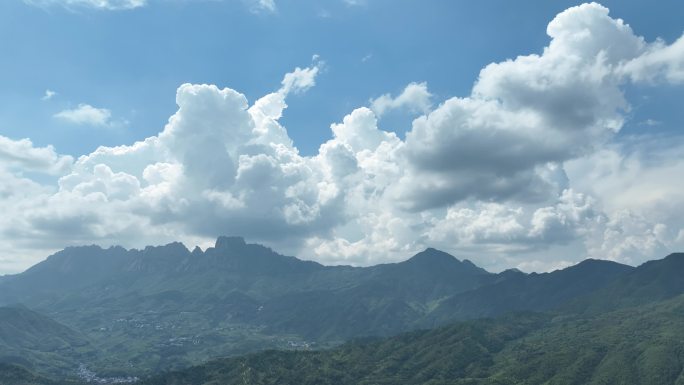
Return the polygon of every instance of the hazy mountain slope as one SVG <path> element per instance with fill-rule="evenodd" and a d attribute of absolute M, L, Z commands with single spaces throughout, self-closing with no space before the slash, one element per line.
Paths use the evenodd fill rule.
<path fill-rule="evenodd" d="M 565 306 L 564 310 L 568 312 L 589 312 L 594 313 L 653 302 L 668 299 L 684 293 L 684 253 L 674 253 L 661 260 L 648 261 L 615 280 L 602 289 L 578 299 Z"/>
<path fill-rule="evenodd" d="M 150 379 L 145 384 L 156 385 L 221 383 L 226 384 L 385 384 L 593 384 L 684 384 L 684 295 L 669 301 L 636 308 L 626 309 L 588 318 L 580 317 L 558 318 L 537 314 L 520 314 L 497 319 L 471 321 L 429 331 L 410 333 L 378 341 L 351 343 L 330 351 L 308 352 L 266 352 L 243 357 L 215 361 L 204 365 Z"/>
<path fill-rule="evenodd" d="M 0 307 L 0 362 L 20 365 L 39 372 L 63 375 L 69 372 L 75 373 L 75 369 L 82 360 L 96 358 L 96 351 L 86 338 L 81 334 L 49 318 L 21 306 L 13 306 L 9 307 Z"/>
<path fill-rule="evenodd" d="M 9 307 L 0 307 L 0 343 L 6 346 L 11 346 L 19 348 L 54 350 L 58 350 L 66 346 L 72 346 L 87 345 L 86 339 L 81 335 L 65 326 L 58 323 L 44 316 L 30 310 L 22 306 L 18 305 Z"/>
<path fill-rule="evenodd" d="M 425 326 L 438 325 L 450 320 L 489 317 L 513 311 L 544 311 L 560 307 L 569 301 L 592 293 L 604 287 L 635 268 L 609 261 L 595 260 L 586 260 L 576 265 L 549 273 L 537 274 L 526 274 L 509 272 L 503 275 L 500 280 L 490 285 L 486 285 L 471 291 L 455 295 L 441 302 L 435 310 L 426 317 Z"/>
<path fill-rule="evenodd" d="M 493 275 L 467 261 L 460 261 L 450 255 L 434 249 L 428 249 L 401 263 L 380 265 L 364 269 L 365 275 L 356 283 L 348 287 L 335 290 L 321 290 L 287 295 L 265 302 L 257 317 L 258 321 L 267 325 L 273 330 L 283 330 L 300 334 L 310 338 L 323 338 L 344 339 L 357 336 L 372 335 L 390 335 L 415 327 L 415 322 L 430 311 L 436 301 L 452 294 L 464 292 L 494 280 Z"/>
<path fill-rule="evenodd" d="M 238 237 L 219 237 L 215 247 L 202 252 L 198 250 L 191 252 L 179 243 L 130 251 L 120 248 L 101 249 L 95 246 L 65 249 L 25 272 L 0 283 L 0 303 L 24 302 L 68 324 L 85 330 L 108 328 L 107 321 L 150 311 L 161 313 L 190 312 L 203 315 L 208 325 L 227 321 L 266 326 L 273 333 L 294 333 L 311 338 L 336 338 L 374 334 L 386 335 L 405 330 L 432 308 L 437 301 L 448 296 L 473 289 L 494 279 L 493 275 L 467 261 L 462 262 L 447 254 L 431 248 L 404 262 L 363 268 L 340 266 L 329 267 L 280 255 L 265 247 L 248 244 Z M 97 314 L 89 314 L 89 309 L 97 309 Z"/>
<path fill-rule="evenodd" d="M 1 363 L 0 361 L 0 384 L 7 385 L 55 385 L 78 384 L 75 382 L 70 382 L 67 380 L 63 380 L 58 382 L 36 375 L 21 367 L 16 365 Z"/>

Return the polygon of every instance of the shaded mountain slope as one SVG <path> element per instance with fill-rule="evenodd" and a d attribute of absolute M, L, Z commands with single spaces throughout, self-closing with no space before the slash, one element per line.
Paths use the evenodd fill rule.
<path fill-rule="evenodd" d="M 69 382 L 68 380 L 64 380 L 57 382 L 37 375 L 19 366 L 0 362 L 0 384 L 7 385 L 66 385 L 71 384 L 76 385 L 76 382 Z"/>
<path fill-rule="evenodd" d="M 527 274 L 511 272 L 504 273 L 500 280 L 490 285 L 486 285 L 469 292 L 455 295 L 441 302 L 435 311 L 429 314 L 425 322 L 426 326 L 437 325 L 455 319 L 463 319 L 494 316 L 513 311 L 544 311 L 554 309 L 562 306 L 570 300 L 588 295 L 604 287 L 635 268 L 629 266 L 607 261 L 589 259 L 569 268 L 541 274 Z"/>
<path fill-rule="evenodd" d="M 266 302 L 257 316 L 259 322 L 268 325 L 273 330 L 286 330 L 311 338 L 343 339 L 367 335 L 391 335 L 414 327 L 415 322 L 430 310 L 438 300 L 452 294 L 465 292 L 493 280 L 495 276 L 467 261 L 461 261 L 446 253 L 433 249 L 428 249 L 401 263 L 374 266 L 359 271 L 359 280 L 353 285 L 333 290 L 317 290 L 304 293 L 292 293 Z"/>
<path fill-rule="evenodd" d="M 44 373 L 63 375 L 68 372 L 74 373 L 80 361 L 94 358 L 97 353 L 85 336 L 47 317 L 30 310 L 21 305 L 7 307 L 0 307 L 0 362 L 8 364 L 15 364 Z"/>
<path fill-rule="evenodd" d="M 684 293 L 684 253 L 674 253 L 661 260 L 648 261 L 610 283 L 600 290 L 576 300 L 565 306 L 564 310 L 571 313 L 578 312 L 585 312 L 596 313 L 614 309 L 639 305 L 671 298 Z"/>

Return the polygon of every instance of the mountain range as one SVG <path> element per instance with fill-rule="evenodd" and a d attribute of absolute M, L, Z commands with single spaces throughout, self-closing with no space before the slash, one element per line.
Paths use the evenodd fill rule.
<path fill-rule="evenodd" d="M 604 314 L 642 307 L 673 299 L 684 292 L 684 254 L 676 254 L 635 267 L 602 260 L 588 260 L 562 270 L 540 274 L 528 274 L 513 270 L 495 274 L 435 249 L 427 249 L 403 262 L 366 267 L 328 266 L 278 254 L 269 248 L 247 243 L 240 237 L 220 237 L 213 248 L 189 250 L 179 243 L 136 250 L 91 246 L 66 248 L 20 274 L 0 277 L 0 304 L 8 315 L 0 311 L 0 331 L 10 330 L 16 320 L 31 316 L 36 327 L 7 340 L 0 334 L 3 351 L 0 362 L 17 364 L 43 375 L 71 378 L 84 366 L 103 378 L 152 375 L 169 370 L 178 370 L 219 357 L 234 356 L 268 349 L 289 350 L 318 350 L 336 347 L 350 339 L 388 337 L 415 330 L 441 327 L 459 321 L 498 317 L 517 312 L 543 312 L 543 324 L 526 329 L 525 335 L 553 326 L 547 320 L 579 316 L 591 323 Z M 30 341 L 42 340 L 41 333 L 54 337 L 52 346 L 35 345 Z"/>

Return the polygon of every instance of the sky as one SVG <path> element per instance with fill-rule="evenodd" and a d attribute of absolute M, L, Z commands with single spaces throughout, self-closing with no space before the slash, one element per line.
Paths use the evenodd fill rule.
<path fill-rule="evenodd" d="M 138 248 L 180 240 L 190 247 L 210 247 L 218 235 L 237 235 L 287 254 L 328 264 L 370 265 L 404 260 L 426 247 L 439 248 L 493 271 L 516 268 L 526 271 L 551 271 L 591 257 L 634 265 L 684 249 L 684 109 L 680 108 L 684 95 L 684 3 L 678 0 L 649 1 L 625 0 L 585 4 L 575 1 L 456 1 L 324 0 L 8 0 L 0 3 L 0 241 L 0 275 L 20 272 L 66 246 L 92 244 Z"/>

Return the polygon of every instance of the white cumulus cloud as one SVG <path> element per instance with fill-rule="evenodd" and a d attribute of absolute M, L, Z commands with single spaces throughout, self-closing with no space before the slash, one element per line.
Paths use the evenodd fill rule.
<path fill-rule="evenodd" d="M 182 84 L 175 95 L 178 108 L 159 134 L 129 145 L 101 148 L 76 160 L 58 155 L 51 147 L 37 148 L 28 140 L 16 141 L 0 137 L 0 178 L 13 186 L 0 190 L 0 239 L 15 250 L 52 250 L 69 244 L 94 243 L 134 246 L 177 240 L 200 243 L 221 234 L 241 235 L 279 250 L 328 263 L 368 264 L 399 260 L 427 246 L 439 247 L 495 270 L 510 267 L 550 269 L 590 256 L 636 263 L 683 244 L 683 220 L 672 214 L 684 211 L 681 185 L 672 178 L 682 174 L 682 147 L 677 140 L 641 139 L 638 146 L 621 146 L 617 137 L 630 107 L 622 89 L 631 82 L 678 84 L 678 43 L 646 42 L 621 20 L 611 18 L 606 8 L 594 3 L 570 8 L 556 16 L 548 25 L 549 45 L 541 52 L 491 64 L 483 68 L 469 95 L 449 98 L 432 108 L 432 97 L 425 83 L 411 83 L 399 96 L 384 95 L 330 125 L 332 137 L 312 156 L 301 155 L 280 120 L 287 107 L 287 98 L 315 86 L 322 62 L 286 73 L 278 89 L 252 102 L 239 91 L 214 85 Z M 404 109 L 418 114 L 404 138 L 378 128 L 378 116 L 392 109 Z M 111 112 L 82 104 L 77 109 L 60 112 L 56 117 L 80 124 L 111 125 Z M 26 176 L 31 169 L 61 175 L 57 184 L 39 183 Z M 653 79 L 642 77 L 644 65 L 661 73 Z"/>
<path fill-rule="evenodd" d="M 25 171 L 41 172 L 49 174 L 59 174 L 68 170 L 72 166 L 73 158 L 69 156 L 58 155 L 52 146 L 40 147 L 35 147 L 29 139 L 14 140 L 0 135 L 0 169 L 4 168 L 17 169 Z"/>
<path fill-rule="evenodd" d="M 660 81 L 677 84 L 684 82 L 684 35 L 670 45 L 660 40 L 647 46 L 645 53 L 623 64 L 620 69 L 622 73 L 629 77 L 636 82 L 645 82 L 652 83 Z"/>
<path fill-rule="evenodd" d="M 427 85 L 424 81 L 423 83 L 411 83 L 403 90 L 401 94 L 394 98 L 389 94 L 385 94 L 375 99 L 371 99 L 371 108 L 377 116 L 381 116 L 388 111 L 396 109 L 401 109 L 416 113 L 425 113 L 430 109 L 432 96 L 428 90 Z"/>

